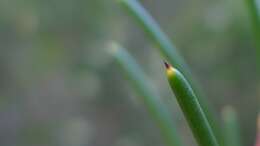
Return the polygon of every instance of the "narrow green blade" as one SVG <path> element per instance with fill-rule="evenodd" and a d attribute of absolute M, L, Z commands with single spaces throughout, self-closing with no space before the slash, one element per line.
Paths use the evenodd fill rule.
<path fill-rule="evenodd" d="M 214 133 L 217 135 L 218 140 L 222 143 L 224 138 L 222 137 L 221 128 L 215 115 L 215 111 L 211 108 L 210 104 L 207 99 L 207 98 L 204 97 L 202 92 L 199 91 L 200 87 L 195 81 L 189 69 L 184 60 L 170 40 L 164 32 L 163 32 L 158 24 L 152 17 L 139 2 L 138 0 L 119 0 L 120 4 L 127 10 L 128 10 L 129 14 L 134 17 L 137 22 L 141 25 L 143 29 L 157 47 L 156 47 L 163 57 L 165 57 L 172 65 L 183 73 L 190 83 L 194 91 L 195 92 L 202 107 L 205 112 L 210 124 L 213 128 Z"/>
<path fill-rule="evenodd" d="M 182 74 L 182 73 L 177 70 L 166 63 L 166 70 L 169 83 L 172 90 L 182 110 L 194 136 L 199 146 L 219 146 L 219 145 L 214 134 L 210 125 L 202 108 L 201 107 L 195 94 L 189 83 Z"/>

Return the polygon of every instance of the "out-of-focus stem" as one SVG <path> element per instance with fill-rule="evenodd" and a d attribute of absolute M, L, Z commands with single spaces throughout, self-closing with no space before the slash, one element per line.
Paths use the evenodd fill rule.
<path fill-rule="evenodd" d="M 242 146 L 242 142 L 240 134 L 240 129 L 237 114 L 235 110 L 231 106 L 227 106 L 223 109 L 222 113 L 222 117 L 224 124 L 224 129 L 223 133 L 225 136 L 225 142 L 226 146 Z"/>
<path fill-rule="evenodd" d="M 163 104 L 158 95 L 153 88 L 151 83 L 149 81 L 139 65 L 135 61 L 125 49 L 120 46 L 116 44 L 113 44 L 112 48 L 113 50 L 113 54 L 117 62 L 120 66 L 123 71 L 124 71 L 130 82 L 134 87 L 138 94 L 139 94 L 140 100 L 142 100 L 145 106 L 153 119 L 154 119 L 161 131 L 162 136 L 168 146 L 182 146 L 182 145 L 180 141 L 179 134 L 176 133 L 176 129 L 174 123 L 170 114 L 165 105 Z"/>
<path fill-rule="evenodd" d="M 245 0 L 248 8 L 249 16 L 251 20 L 252 32 L 254 36 L 255 42 L 257 62 L 258 66 L 257 69 L 258 67 L 258 71 L 260 74 L 260 5 L 258 8 L 257 4 L 257 0 Z"/>

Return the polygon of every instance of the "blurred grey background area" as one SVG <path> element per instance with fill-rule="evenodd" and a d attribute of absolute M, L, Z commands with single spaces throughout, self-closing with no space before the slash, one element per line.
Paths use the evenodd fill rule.
<path fill-rule="evenodd" d="M 178 128 L 178 132 L 186 145 L 196 145 L 194 139 L 174 98 L 167 83 L 160 54 L 155 48 L 139 26 L 115 0 L 0 0 L 0 129 L 0 145 L 13 146 L 156 146 L 163 145 L 158 129 L 147 112 L 135 91 L 127 81 L 123 73 L 108 53 L 108 43 L 112 40 L 116 41 L 126 47 L 135 58 L 159 92 L 163 101 L 168 104 Z M 231 105 L 237 110 L 241 127 L 244 146 L 253 145 L 255 136 L 255 126 L 257 110 L 259 110 L 260 84 L 257 80 L 255 52 L 248 14 L 243 0 L 159 0 L 145 0 L 141 2 L 154 17 L 163 29 L 170 37 L 187 62 L 215 110 L 221 123 L 221 111 L 225 105 Z"/>

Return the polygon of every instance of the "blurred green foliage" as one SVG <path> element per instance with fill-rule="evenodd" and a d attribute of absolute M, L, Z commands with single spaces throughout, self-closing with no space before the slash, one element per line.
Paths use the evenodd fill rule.
<path fill-rule="evenodd" d="M 133 97 L 137 96 L 132 90 L 122 79 L 115 64 L 106 52 L 107 40 L 117 40 L 127 47 L 131 48 L 130 52 L 142 65 L 161 93 L 162 97 L 167 97 L 171 96 L 165 77 L 162 73 L 161 58 L 151 47 L 150 43 L 139 28 L 119 7 L 115 1 L 94 0 L 0 0 L 0 94 L 1 100 L 0 145 L 41 146 L 73 145 L 78 146 L 84 145 L 99 146 L 121 146 L 162 145 L 158 132 L 150 120 L 145 111 Z M 142 1 L 143 5 L 148 9 L 174 42 L 195 74 L 213 105 L 219 111 L 227 104 L 235 107 L 238 111 L 241 122 L 242 137 L 245 145 L 252 145 L 255 137 L 255 120 L 256 112 L 259 107 L 260 85 L 257 79 L 255 50 L 251 33 L 250 19 L 247 15 L 245 3 L 241 0 L 216 1 L 208 0 L 197 1 L 187 0 L 165 0 L 163 1 Z M 184 140 L 186 145 L 195 145 L 184 118 L 179 113 L 176 103 L 169 102 L 173 116 Z"/>

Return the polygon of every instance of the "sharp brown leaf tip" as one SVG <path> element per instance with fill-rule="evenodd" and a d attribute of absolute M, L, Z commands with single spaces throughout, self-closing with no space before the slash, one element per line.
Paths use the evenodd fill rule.
<path fill-rule="evenodd" d="M 171 68 L 170 67 L 170 65 L 166 62 L 164 60 L 164 64 L 167 69 Z"/>

